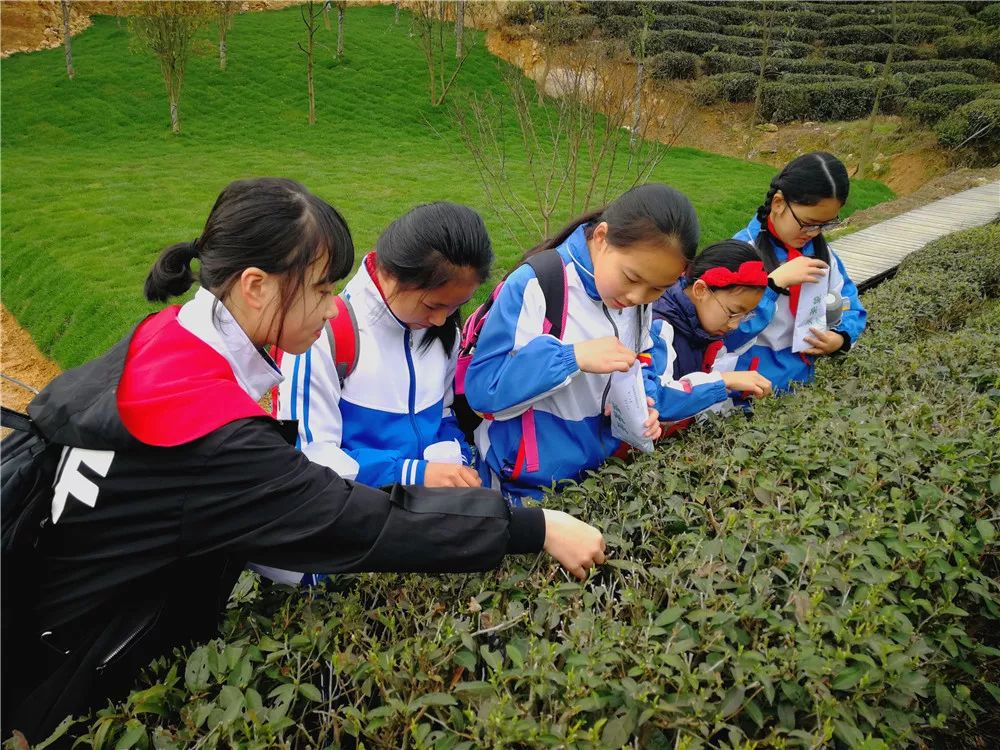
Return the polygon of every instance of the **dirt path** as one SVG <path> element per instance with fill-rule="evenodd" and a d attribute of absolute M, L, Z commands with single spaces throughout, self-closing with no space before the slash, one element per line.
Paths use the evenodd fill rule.
<path fill-rule="evenodd" d="M 60 368 L 40 352 L 30 336 L 17 322 L 4 306 L 0 304 L 0 372 L 38 389 L 42 388 L 61 372 Z M 5 380 L 0 380 L 0 404 L 23 412 L 33 396 L 30 392 Z"/>

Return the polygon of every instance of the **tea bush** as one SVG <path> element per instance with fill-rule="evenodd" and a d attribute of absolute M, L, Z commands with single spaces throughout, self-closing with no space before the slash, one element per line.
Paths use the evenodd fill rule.
<path fill-rule="evenodd" d="M 891 46 L 893 49 L 893 61 L 906 61 L 919 59 L 932 56 L 928 51 L 901 44 L 893 45 L 886 43 L 873 43 L 871 44 L 849 44 L 824 48 L 824 54 L 830 58 L 855 62 L 868 61 L 885 63 Z"/>
<path fill-rule="evenodd" d="M 811 45 L 821 37 L 821 33 L 814 29 L 780 25 L 779 23 L 773 23 L 769 29 L 765 26 L 755 22 L 754 24 L 727 25 L 722 27 L 722 33 L 731 36 L 749 37 L 762 40 L 767 35 L 772 44 L 778 40 L 790 40 Z"/>
<path fill-rule="evenodd" d="M 915 60 L 893 62 L 893 72 L 912 73 L 945 72 L 964 72 L 977 77 L 988 80 L 1000 80 L 1000 67 L 989 60 L 974 58 L 969 58 L 961 60 Z M 882 66 L 876 66 L 874 71 L 875 75 L 880 72 Z"/>
<path fill-rule="evenodd" d="M 979 98 L 993 88 L 1000 88 L 991 86 L 987 84 L 975 84 L 969 85 L 956 83 L 937 86 L 928 89 L 919 96 L 921 101 L 938 104 L 953 109 Z"/>
<path fill-rule="evenodd" d="M 983 32 L 964 35 L 953 35 L 944 37 L 936 41 L 936 48 L 939 55 L 944 58 L 980 58 L 987 59 L 995 63 L 1000 63 L 1000 29 L 994 28 Z"/>
<path fill-rule="evenodd" d="M 925 125 L 933 125 L 948 115 L 951 110 L 943 105 L 930 103 L 912 99 L 904 104 L 903 114 Z"/>
<path fill-rule="evenodd" d="M 995 98 L 998 92 L 993 90 L 994 98 L 980 98 L 961 106 L 937 124 L 936 130 L 940 143 L 950 148 L 964 148 L 976 163 L 990 166 L 1000 162 L 1000 98 Z"/>
<path fill-rule="evenodd" d="M 656 16 L 653 29 L 666 31 L 673 30 L 685 30 L 701 32 L 718 33 L 720 29 L 720 24 L 708 18 L 696 15 L 673 14 L 669 15 L 660 15 Z"/>
<path fill-rule="evenodd" d="M 762 112 L 774 122 L 785 122 L 793 120 L 854 120 L 868 116 L 881 82 L 877 80 L 842 80 L 837 81 L 789 86 L 779 81 L 765 83 L 762 87 Z M 904 83 L 893 80 L 887 83 L 880 102 L 880 112 L 891 113 L 902 106 L 902 97 L 905 92 Z"/>
<path fill-rule="evenodd" d="M 772 78 L 777 73 L 829 74 L 857 76 L 861 73 L 857 65 L 847 61 L 824 59 L 769 58 L 766 62 L 766 67 Z M 733 72 L 757 72 L 761 63 L 759 57 L 743 56 L 713 51 L 705 53 L 702 57 L 703 66 L 706 74 Z"/>
<path fill-rule="evenodd" d="M 995 28 L 1000 27 L 1000 3 L 993 3 L 989 4 L 975 16 L 976 20 Z"/>
<path fill-rule="evenodd" d="M 911 45 L 929 41 L 953 33 L 953 26 L 940 25 L 939 21 L 934 25 L 919 23 L 899 23 L 895 25 L 873 25 L 869 24 L 829 27 L 822 31 L 822 38 L 827 45 L 878 44 L 892 40 L 894 35 L 898 43 Z"/>
<path fill-rule="evenodd" d="M 681 52 L 664 52 L 648 58 L 646 62 L 647 69 L 653 77 L 663 79 L 692 79 L 698 75 L 699 67 L 699 57 L 691 53 Z"/>
<path fill-rule="evenodd" d="M 724 49 L 738 55 L 751 56 L 760 54 L 763 44 L 762 40 L 742 37 L 736 37 L 717 34 L 678 30 L 651 32 L 647 49 L 653 54 L 664 51 L 684 51 L 701 54 L 717 49 Z M 776 57 L 790 57 L 807 55 L 814 49 L 809 45 L 787 40 L 773 40 L 769 46 L 769 53 Z"/>
<path fill-rule="evenodd" d="M 898 73 L 895 77 L 902 81 L 906 87 L 908 96 L 918 97 L 924 92 L 933 87 L 949 84 L 978 84 L 980 79 L 968 73 L 956 71 L 950 72 L 939 71 L 918 74 Z"/>
<path fill-rule="evenodd" d="M 916 744 L 937 727 L 972 723 L 1000 689 L 984 681 L 982 666 L 997 657 L 998 557 L 995 499 L 1000 490 L 1000 443 L 996 439 L 1000 401 L 1000 224 L 950 235 L 906 260 L 895 277 L 864 296 L 871 328 L 848 357 L 823 359 L 816 383 L 758 405 L 752 418 L 711 419 L 629 465 L 613 463 L 548 502 L 581 515 L 605 530 L 612 558 L 583 584 L 569 580 L 544 558 L 511 560 L 496 574 L 427 577 L 383 575 L 343 576 L 315 590 L 262 587 L 248 573 L 233 598 L 222 637 L 157 662 L 130 697 L 87 718 L 81 742 L 94 748 L 215 746 L 476 748 L 483 747 L 865 747 Z"/>

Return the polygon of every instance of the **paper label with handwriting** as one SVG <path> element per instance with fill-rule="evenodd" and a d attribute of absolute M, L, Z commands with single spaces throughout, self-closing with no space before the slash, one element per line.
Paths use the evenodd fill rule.
<path fill-rule="evenodd" d="M 644 423 L 649 415 L 640 364 L 637 360 L 628 371 L 612 373 L 609 395 L 609 402 L 611 406 L 611 427 L 613 436 L 644 452 L 651 452 L 653 448 L 653 441 L 644 435 Z"/>

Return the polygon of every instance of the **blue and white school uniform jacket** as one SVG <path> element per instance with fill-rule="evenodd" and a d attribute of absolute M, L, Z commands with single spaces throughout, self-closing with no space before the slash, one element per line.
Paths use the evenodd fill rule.
<path fill-rule="evenodd" d="M 645 353 L 644 386 L 663 419 L 678 419 L 697 412 L 714 402 L 718 395 L 706 397 L 704 406 L 692 404 L 705 395 L 693 381 L 673 381 L 670 325 L 662 326 L 660 335 L 652 338 L 650 307 L 609 310 L 600 299 L 593 276 L 593 267 L 582 225 L 557 249 L 567 269 L 567 315 L 562 339 L 542 333 L 546 302 L 532 267 L 523 264 L 509 276 L 498 295 L 483 326 L 464 382 L 470 407 L 489 416 L 476 430 L 476 444 L 483 462 L 480 467 L 484 482 L 500 488 L 517 505 L 523 497 L 542 498 L 542 490 L 561 480 L 574 479 L 597 467 L 622 446 L 611 433 L 610 420 L 603 416 L 611 375 L 580 372 L 573 347 L 577 343 L 614 334 L 628 347 Z M 517 477 L 513 477 L 524 437 L 521 416 L 532 406 L 539 463 L 537 471 L 529 471 L 524 461 Z M 717 375 L 706 389 L 713 392 L 723 387 Z"/>
<path fill-rule="evenodd" d="M 285 379 L 280 386 L 279 417 L 299 420 L 298 446 L 312 460 L 332 468 L 342 476 L 376 487 L 393 484 L 422 484 L 428 461 L 471 464 L 471 452 L 452 412 L 453 385 L 458 345 L 457 335 L 451 354 L 445 352 L 439 340 L 421 349 L 426 330 L 413 331 L 392 315 L 369 269 L 372 264 L 366 260 L 342 292 L 353 308 L 359 331 L 359 357 L 355 370 L 347 377 L 341 390 L 328 336 L 321 336 L 307 352 L 299 356 L 285 355 L 280 364 Z"/>
<path fill-rule="evenodd" d="M 792 382 L 810 382 L 815 374 L 815 357 L 791 351 L 795 321 L 789 306 L 789 296 L 778 294 L 768 287 L 751 320 L 740 323 L 740 327 L 725 337 L 726 348 L 730 351 L 744 350 L 730 369 L 746 371 L 754 358 L 758 359 L 757 371 L 772 382 L 775 391 L 787 390 Z M 867 313 L 860 301 L 857 288 L 848 276 L 841 260 L 830 246 L 831 267 L 825 278 L 829 291 L 835 292 L 849 301 L 849 308 L 843 312 L 842 320 L 833 330 L 849 338 L 853 346 L 866 326 Z M 753 243 L 762 228 L 760 222 L 755 216 L 746 227 L 733 237 Z M 778 263 L 788 261 L 788 253 L 780 242 L 774 242 L 774 250 Z M 811 240 L 801 249 L 802 255 L 814 256 L 813 244 Z M 801 313 L 806 301 L 802 300 L 799 308 Z M 756 337 L 751 346 L 745 346 Z"/>

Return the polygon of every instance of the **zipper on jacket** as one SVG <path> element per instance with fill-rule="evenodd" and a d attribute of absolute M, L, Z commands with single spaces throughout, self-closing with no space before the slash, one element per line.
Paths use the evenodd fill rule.
<path fill-rule="evenodd" d="M 422 437 L 419 431 L 415 415 L 415 393 L 416 389 L 415 374 L 412 355 L 412 331 L 407 327 L 404 332 L 404 349 L 409 375 L 408 411 L 412 429 L 417 440 L 418 456 L 422 457 L 423 453 Z"/>
<path fill-rule="evenodd" d="M 606 408 L 607 399 L 611 385 L 611 375 L 609 375 L 607 382 L 602 395 L 601 408 L 600 415 L 603 416 Z M 619 331 L 608 310 L 605 303 L 602 302 L 602 310 L 605 317 L 610 322 L 616 338 L 619 338 Z"/>

